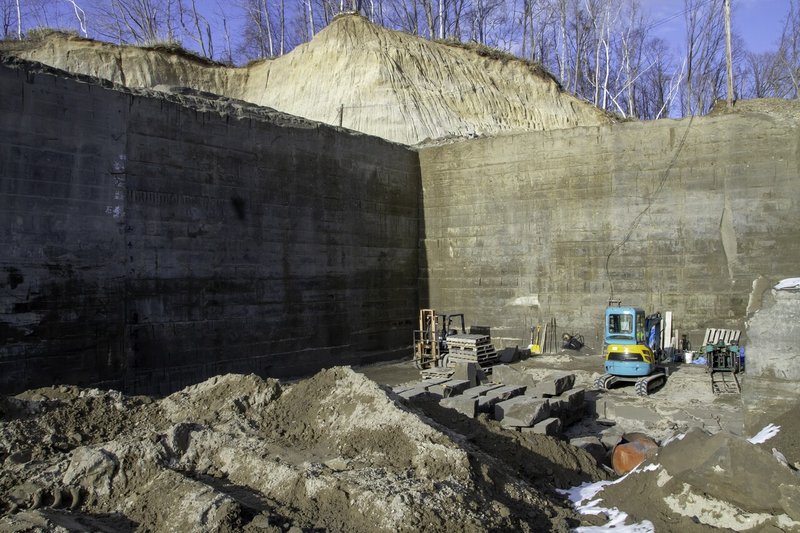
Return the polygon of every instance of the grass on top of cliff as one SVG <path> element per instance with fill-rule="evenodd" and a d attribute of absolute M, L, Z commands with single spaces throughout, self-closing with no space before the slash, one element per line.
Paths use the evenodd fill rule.
<path fill-rule="evenodd" d="M 191 50 L 184 48 L 179 42 L 168 40 L 146 44 L 138 47 L 142 49 L 155 51 L 172 54 L 195 62 L 210 66 L 228 66 L 227 64 L 210 59 Z"/>
<path fill-rule="evenodd" d="M 435 42 L 448 46 L 465 49 L 473 52 L 480 56 L 502 62 L 504 64 L 511 62 L 518 62 L 527 66 L 533 73 L 546 80 L 554 81 L 561 89 L 561 83 L 548 71 L 540 64 L 530 60 L 524 59 L 499 49 L 488 46 L 484 44 L 473 41 L 469 42 L 464 42 L 451 38 L 445 39 L 437 39 Z"/>
<path fill-rule="evenodd" d="M 132 44 L 124 44 L 120 46 L 131 47 L 174 55 L 207 66 L 230 66 L 225 63 L 216 61 L 208 58 L 184 47 L 178 42 L 168 39 L 140 44 L 136 43 Z M 22 41 L 30 43 L 37 44 L 51 37 L 59 37 L 63 39 L 90 42 L 95 42 L 113 46 L 118 46 L 114 44 L 86 37 L 73 30 L 67 30 L 55 28 L 43 27 L 38 27 L 30 30 L 25 33 Z M 16 39 L 6 39 L 6 41 L 16 41 Z"/>

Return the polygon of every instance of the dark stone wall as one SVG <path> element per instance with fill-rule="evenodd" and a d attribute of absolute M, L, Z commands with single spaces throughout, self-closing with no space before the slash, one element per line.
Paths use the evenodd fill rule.
<path fill-rule="evenodd" d="M 166 99 L 125 93 L 24 67 L 0 69 L 0 234 L 4 251 L 0 257 L 0 388 L 8 392 L 53 383 L 99 384 L 137 393 L 166 393 L 220 372 L 248 372 L 281 377 L 306 374 L 327 365 L 364 363 L 406 354 L 417 306 L 419 172 L 416 154 L 401 146 L 308 123 L 232 116 L 212 107 L 205 111 Z"/>
<path fill-rule="evenodd" d="M 602 322 L 609 295 L 650 311 L 674 311 L 675 327 L 698 346 L 707 327 L 743 330 L 753 282 L 760 277 L 773 282 L 797 275 L 800 210 L 800 141 L 795 118 L 752 113 L 735 113 L 716 117 L 619 124 L 611 126 L 508 135 L 425 149 L 420 152 L 424 198 L 424 229 L 420 276 L 422 303 L 442 311 L 465 312 L 470 323 L 491 325 L 494 344 L 528 346 L 531 326 L 556 317 L 560 332 L 583 334 L 589 354 L 602 351 Z"/>

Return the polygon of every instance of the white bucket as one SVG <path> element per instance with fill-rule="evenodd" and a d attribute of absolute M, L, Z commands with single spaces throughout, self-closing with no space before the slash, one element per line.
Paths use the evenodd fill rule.
<path fill-rule="evenodd" d="M 684 353 L 684 359 L 686 364 L 691 364 L 693 360 L 695 353 L 690 351 L 688 351 Z"/>

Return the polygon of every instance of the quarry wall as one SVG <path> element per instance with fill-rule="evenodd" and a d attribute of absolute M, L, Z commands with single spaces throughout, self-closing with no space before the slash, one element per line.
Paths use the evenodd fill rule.
<path fill-rule="evenodd" d="M 468 323 L 491 326 L 496 346 L 528 345 L 531 326 L 556 317 L 560 331 L 583 335 L 589 353 L 600 352 L 602 312 L 610 296 L 651 311 L 674 311 L 676 327 L 697 346 L 706 327 L 742 328 L 754 301 L 777 280 L 797 275 L 800 188 L 796 121 L 754 113 L 510 135 L 413 150 L 374 138 L 271 112 L 259 117 L 228 102 L 126 90 L 24 63 L 0 67 L 0 380 L 0 389 L 7 392 L 53 383 L 93 384 L 146 393 L 166 393 L 215 373 L 249 372 L 280 377 L 307 373 L 321 367 L 407 356 L 419 306 L 466 314 Z M 775 371 L 767 360 L 762 373 Z"/>
<path fill-rule="evenodd" d="M 504 136 L 423 149 L 420 153 L 424 200 L 420 276 L 421 304 L 448 312 L 465 312 L 469 323 L 491 325 L 494 344 L 528 346 L 531 326 L 556 318 L 560 332 L 581 334 L 594 354 L 602 348 L 602 315 L 610 295 L 651 312 L 673 310 L 675 325 L 697 347 L 707 326 L 743 329 L 753 283 L 760 275 L 772 282 L 797 275 L 800 253 L 797 243 L 797 222 L 800 218 L 799 137 L 795 123 L 752 112 L 721 116 L 616 125 Z"/>
<path fill-rule="evenodd" d="M 337 363 L 354 364 L 405 354 L 417 308 L 419 172 L 416 153 L 382 140 L 295 119 L 290 124 L 195 109 L 174 101 L 116 90 L 28 66 L 0 68 L 0 280 L 0 387 L 5 393 L 52 383 L 100 384 L 136 393 L 165 393 L 221 372 L 250 372 L 275 376 L 298 375 Z"/>

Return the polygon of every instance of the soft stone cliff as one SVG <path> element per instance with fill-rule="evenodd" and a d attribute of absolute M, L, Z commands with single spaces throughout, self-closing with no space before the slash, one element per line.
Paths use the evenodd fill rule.
<path fill-rule="evenodd" d="M 259 62 L 243 68 L 232 68 L 160 50 L 125 47 L 54 33 L 36 42 L 9 42 L 0 44 L 1 52 L 76 73 L 95 76 L 131 87 L 185 86 L 247 101 L 303 117 L 356 130 L 406 144 L 452 136 L 469 136 L 511 131 L 548 130 L 607 123 L 610 119 L 601 110 L 561 90 L 554 78 L 520 60 L 485 58 L 473 50 L 430 41 L 378 26 L 357 15 L 346 15 L 338 17 L 310 42 L 277 59 Z"/>

